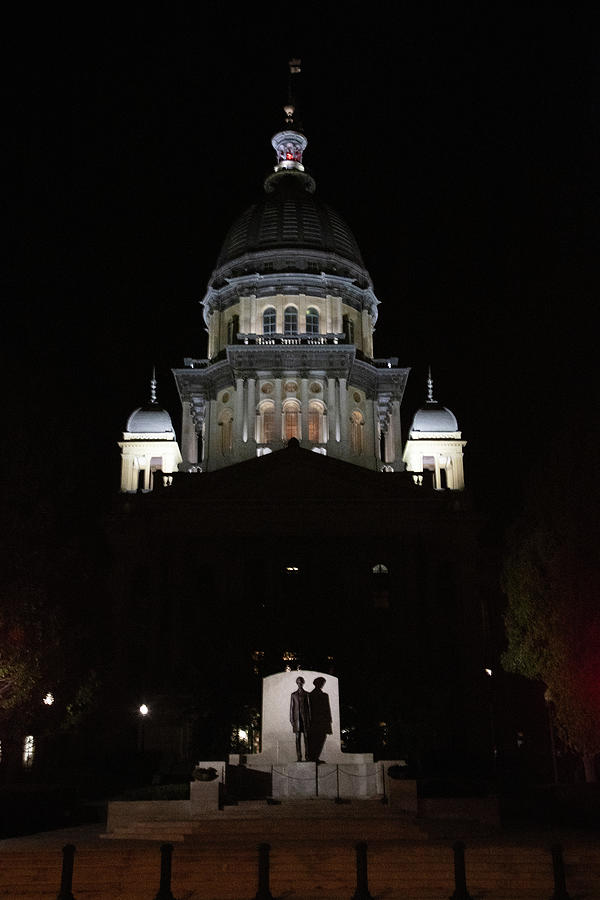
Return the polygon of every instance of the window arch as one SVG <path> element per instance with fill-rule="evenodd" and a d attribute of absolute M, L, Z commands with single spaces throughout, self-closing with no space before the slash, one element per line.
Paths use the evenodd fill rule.
<path fill-rule="evenodd" d="M 346 343 L 353 344 L 354 342 L 354 324 L 352 319 L 346 313 L 343 317 L 343 330 L 345 337 Z"/>
<path fill-rule="evenodd" d="M 359 410 L 354 410 L 351 416 L 350 423 L 350 435 L 351 451 L 355 454 L 362 455 L 364 448 L 364 420 L 362 415 Z"/>
<path fill-rule="evenodd" d="M 295 438 L 301 441 L 301 428 L 300 405 L 298 401 L 294 399 L 287 399 L 283 405 L 283 429 L 284 439 L 288 442 L 291 438 Z"/>
<path fill-rule="evenodd" d="M 324 405 L 321 401 L 315 400 L 310 400 L 308 408 L 308 440 L 313 443 L 321 443 L 325 441 L 324 430 L 324 414 L 325 410 Z"/>
<path fill-rule="evenodd" d="M 298 312 L 296 308 L 292 306 L 288 306 L 285 310 L 284 315 L 284 331 L 285 335 L 296 335 L 298 332 Z"/>
<path fill-rule="evenodd" d="M 239 330 L 239 317 L 236 313 L 229 321 L 227 327 L 227 343 L 232 344 L 237 343 L 238 338 L 237 337 Z"/>
<path fill-rule="evenodd" d="M 233 445 L 233 415 L 230 409 L 225 409 L 221 414 L 219 418 L 218 423 L 220 430 L 220 441 L 221 451 L 223 455 L 228 455 L 231 453 Z"/>
<path fill-rule="evenodd" d="M 306 333 L 312 335 L 319 335 L 319 313 L 317 309 L 311 307 L 307 310 L 306 319 Z"/>
<path fill-rule="evenodd" d="M 275 411 L 274 402 L 270 400 L 265 400 L 259 405 L 258 426 L 258 432 L 257 439 L 258 443 L 270 443 L 276 439 L 275 426 Z"/>
<path fill-rule="evenodd" d="M 276 311 L 274 307 L 267 307 L 263 313 L 263 334 L 268 335 L 276 334 Z"/>

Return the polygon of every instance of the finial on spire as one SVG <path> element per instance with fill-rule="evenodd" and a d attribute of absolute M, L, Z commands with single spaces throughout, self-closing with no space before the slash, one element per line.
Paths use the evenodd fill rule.
<path fill-rule="evenodd" d="M 154 365 L 153 368 L 151 383 L 151 404 L 157 404 L 157 385 L 155 367 Z"/>
<path fill-rule="evenodd" d="M 427 389 L 427 402 L 432 403 L 436 402 L 433 397 L 433 383 L 431 371 L 431 367 L 430 364 L 428 368 Z"/>
<path fill-rule="evenodd" d="M 283 108 L 286 116 L 285 121 L 286 126 L 290 126 L 293 127 L 294 123 L 295 103 L 293 87 L 293 75 L 299 75 L 301 71 L 301 59 L 291 59 L 288 63 L 289 68 L 288 91 L 288 100 Z"/>

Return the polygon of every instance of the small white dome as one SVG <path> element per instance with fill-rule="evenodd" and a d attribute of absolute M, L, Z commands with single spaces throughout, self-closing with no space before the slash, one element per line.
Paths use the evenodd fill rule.
<path fill-rule="evenodd" d="M 449 409 L 434 401 L 428 401 L 425 405 L 418 410 L 414 417 L 410 430 L 418 432 L 436 432 L 445 433 L 458 431 L 458 424 L 454 415 Z"/>
<path fill-rule="evenodd" d="M 161 433 L 174 432 L 172 422 L 168 412 L 156 404 L 151 404 L 137 409 L 129 416 L 126 426 L 126 432 L 142 434 L 151 433 Z"/>

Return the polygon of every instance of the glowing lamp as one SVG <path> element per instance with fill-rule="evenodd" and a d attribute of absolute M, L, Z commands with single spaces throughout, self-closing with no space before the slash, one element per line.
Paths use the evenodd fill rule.
<path fill-rule="evenodd" d="M 54 697 L 52 693 L 48 692 L 44 697 L 42 703 L 43 701 L 44 705 L 51 706 L 54 702 Z"/>
<path fill-rule="evenodd" d="M 147 716 L 149 712 L 149 708 L 146 704 L 142 704 L 139 708 L 139 711 L 142 716 Z"/>

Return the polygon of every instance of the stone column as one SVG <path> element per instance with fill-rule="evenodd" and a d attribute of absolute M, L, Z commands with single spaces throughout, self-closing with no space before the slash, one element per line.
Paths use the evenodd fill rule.
<path fill-rule="evenodd" d="M 308 378 L 301 378 L 301 437 L 303 443 L 307 443 L 309 434 L 308 423 Z"/>
<path fill-rule="evenodd" d="M 247 378 L 247 397 L 246 412 L 250 442 L 256 442 L 256 382 L 255 378 Z"/>
<path fill-rule="evenodd" d="M 279 377 L 275 379 L 274 396 L 274 417 L 276 433 L 276 439 L 280 444 L 283 439 L 282 403 L 282 381 Z"/>
<path fill-rule="evenodd" d="M 340 431 L 338 440 L 341 441 L 346 451 L 348 450 L 348 433 L 349 429 L 348 414 L 347 391 L 346 382 L 345 378 L 338 378 L 339 396 L 339 413 Z"/>
<path fill-rule="evenodd" d="M 394 465 L 395 471 L 398 471 L 397 461 L 399 462 L 398 457 L 401 451 L 402 444 L 401 429 L 400 403 L 398 400 L 394 400 L 392 404 L 392 411 L 390 419 L 390 427 L 393 433 L 394 443 Z"/>
<path fill-rule="evenodd" d="M 336 379 L 329 377 L 327 380 L 327 403 L 328 425 L 328 442 L 339 441 L 336 393 Z"/>
<path fill-rule="evenodd" d="M 182 454 L 184 462 L 194 464 L 198 463 L 198 445 L 196 427 L 192 415 L 192 404 L 188 401 L 184 401 L 182 405 L 183 406 L 182 419 Z"/>
<path fill-rule="evenodd" d="M 237 442 L 242 440 L 243 432 L 244 385 L 244 379 L 240 377 L 236 377 L 236 385 L 234 405 L 233 440 L 234 445 L 233 450 L 233 455 L 237 455 L 235 452 L 235 446 Z"/>

